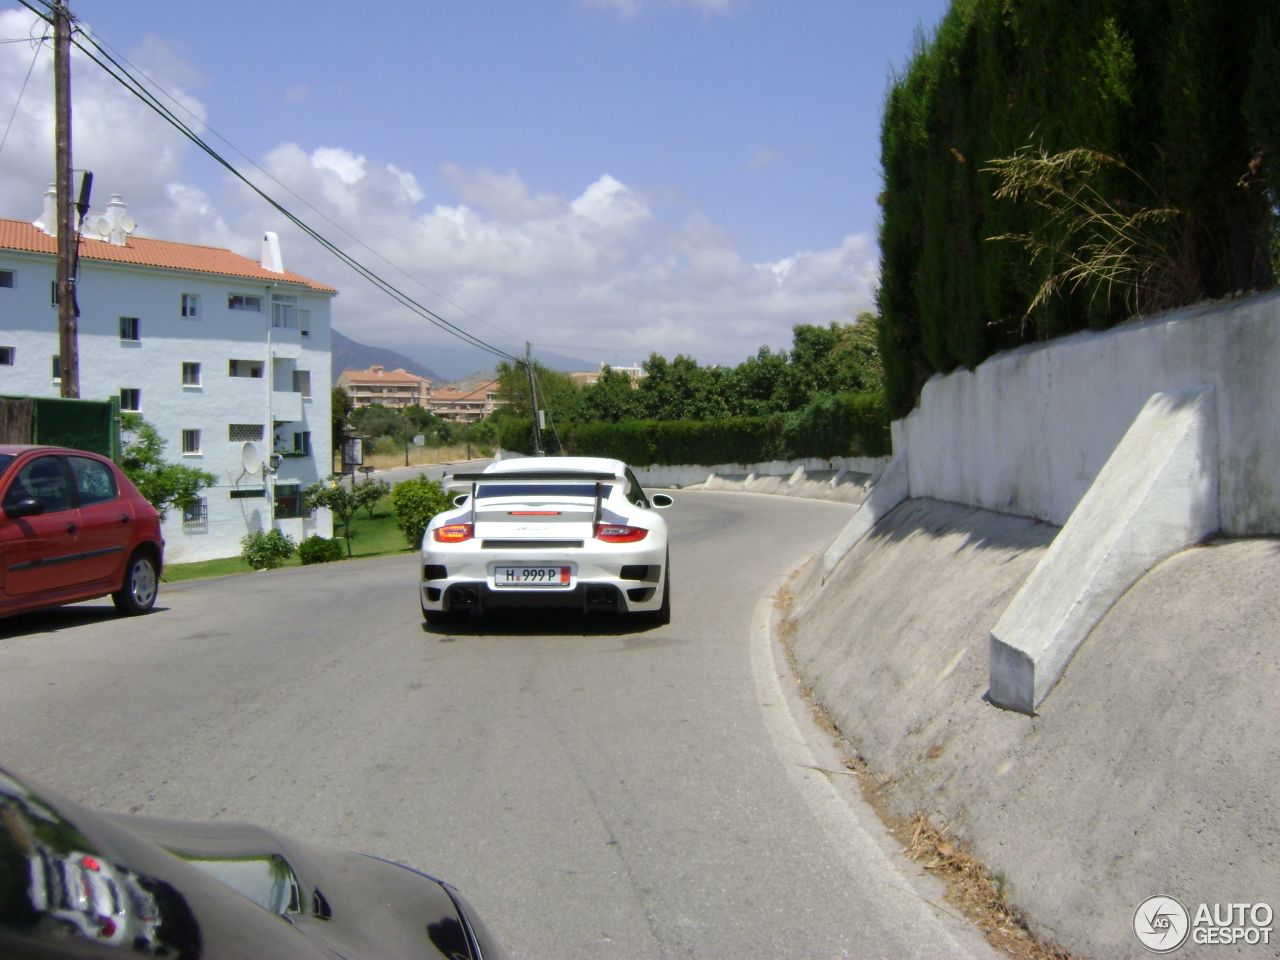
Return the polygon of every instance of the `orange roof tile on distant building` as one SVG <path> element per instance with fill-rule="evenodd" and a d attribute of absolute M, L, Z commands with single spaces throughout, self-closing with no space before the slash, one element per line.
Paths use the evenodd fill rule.
<path fill-rule="evenodd" d="M 260 263 L 226 249 L 130 236 L 123 245 L 82 237 L 79 244 L 79 254 L 82 262 L 95 260 L 165 268 L 265 281 L 292 283 L 306 286 L 315 291 L 336 294 L 336 289 L 290 271 L 277 272 L 264 269 Z M 57 255 L 57 240 L 28 222 L 0 218 L 0 249 Z"/>

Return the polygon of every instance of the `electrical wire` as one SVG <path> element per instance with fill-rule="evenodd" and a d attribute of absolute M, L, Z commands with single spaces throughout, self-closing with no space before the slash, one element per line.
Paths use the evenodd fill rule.
<path fill-rule="evenodd" d="M 183 135 L 249 188 L 289 221 L 363 278 L 403 306 L 439 328 L 473 346 L 516 363 L 524 363 L 522 359 L 472 334 L 435 313 L 365 266 L 299 218 L 255 184 L 160 102 L 142 83 L 83 31 L 78 31 L 93 49 L 83 43 L 73 34 L 72 41 L 88 58 L 172 125 Z M 19 0 L 27 8 L 44 18 L 27 0 Z M 47 0 L 36 0 L 49 7 Z"/>
<path fill-rule="evenodd" d="M 179 109 L 205 128 L 210 133 L 263 175 L 361 247 L 405 277 L 456 309 L 482 324 L 518 342 L 521 338 L 466 309 L 405 270 L 343 227 L 260 165 L 204 120 L 193 113 L 181 102 L 135 65 L 91 31 L 82 28 L 82 32 L 91 37 L 99 47 L 111 52 L 117 60 L 127 65 Z"/>
<path fill-rule="evenodd" d="M 14 107 L 4 131 L 3 137 L 0 137 L 0 152 L 2 152 L 8 136 L 21 103 L 36 62 L 45 42 L 50 38 L 46 36 L 39 39 L 30 65 L 21 87 Z M 16 40 L 2 42 L 25 42 Z"/>

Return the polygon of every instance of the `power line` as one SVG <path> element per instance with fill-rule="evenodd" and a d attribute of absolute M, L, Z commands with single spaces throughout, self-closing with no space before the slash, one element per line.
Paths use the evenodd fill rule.
<path fill-rule="evenodd" d="M 72 39 L 76 46 L 93 62 L 143 102 L 293 224 L 362 277 L 405 307 L 445 331 L 471 345 L 514 362 L 522 362 L 519 358 L 483 340 L 436 314 L 359 262 L 303 221 L 251 181 L 166 107 L 138 80 L 108 52 L 98 45 L 92 36 L 80 31 L 94 50 L 90 50 L 78 39 Z M 18 0 L 28 9 L 44 18 L 27 0 Z M 48 7 L 48 0 L 37 0 Z"/>
<path fill-rule="evenodd" d="M 43 45 L 50 38 L 46 36 L 40 38 L 33 55 L 32 60 L 19 92 L 16 102 L 2 137 L 0 137 L 0 151 L 2 151 L 23 98 L 24 93 Z M 6 42 L 24 42 L 22 41 L 2 41 Z"/>
<path fill-rule="evenodd" d="M 263 175 L 361 247 L 385 263 L 403 276 L 469 317 L 518 342 L 518 336 L 475 314 L 453 301 L 404 269 L 364 242 L 273 175 L 241 150 L 206 121 L 192 113 L 185 105 L 139 68 L 91 31 L 82 28 L 82 32 L 91 37 L 95 44 L 113 54 L 117 60 L 124 63 L 179 109 L 198 123 Z"/>

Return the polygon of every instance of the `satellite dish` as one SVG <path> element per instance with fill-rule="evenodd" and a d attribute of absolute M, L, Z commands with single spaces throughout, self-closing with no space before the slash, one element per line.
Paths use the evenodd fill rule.
<path fill-rule="evenodd" d="M 262 468 L 263 462 L 261 457 L 256 448 L 252 442 L 244 442 L 241 453 L 241 461 L 244 471 L 249 474 L 257 474 Z"/>
<path fill-rule="evenodd" d="M 100 237 L 105 237 L 109 236 L 111 229 L 111 222 L 104 216 L 100 215 L 89 219 L 89 227 L 94 234 Z"/>
<path fill-rule="evenodd" d="M 116 227 L 127 234 L 131 234 L 136 228 L 136 222 L 132 220 L 129 216 L 125 215 L 118 220 Z"/>

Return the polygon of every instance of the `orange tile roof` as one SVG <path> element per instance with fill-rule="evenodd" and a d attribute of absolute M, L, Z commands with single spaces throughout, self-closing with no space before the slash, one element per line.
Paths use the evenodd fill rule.
<path fill-rule="evenodd" d="M 437 401 L 444 402 L 467 400 L 482 402 L 486 400 L 486 394 L 497 390 L 497 380 L 481 385 L 469 390 L 447 387 L 440 388 L 434 391 L 432 397 L 433 402 Z"/>
<path fill-rule="evenodd" d="M 259 263 L 226 249 L 130 236 L 126 245 L 121 246 L 82 237 L 80 244 L 81 260 L 98 260 L 215 274 L 266 281 L 285 282 L 305 285 L 318 292 L 337 293 L 336 289 L 289 271 L 277 273 L 263 269 Z M 53 255 L 57 254 L 57 240 L 24 221 L 0 219 L 0 248 Z"/>
<path fill-rule="evenodd" d="M 423 383 L 430 385 L 431 381 L 407 372 L 400 367 L 393 371 L 380 370 L 376 372 L 372 369 L 364 370 L 345 370 L 341 372 L 354 386 L 366 383 L 383 383 L 392 382 L 416 384 Z"/>

